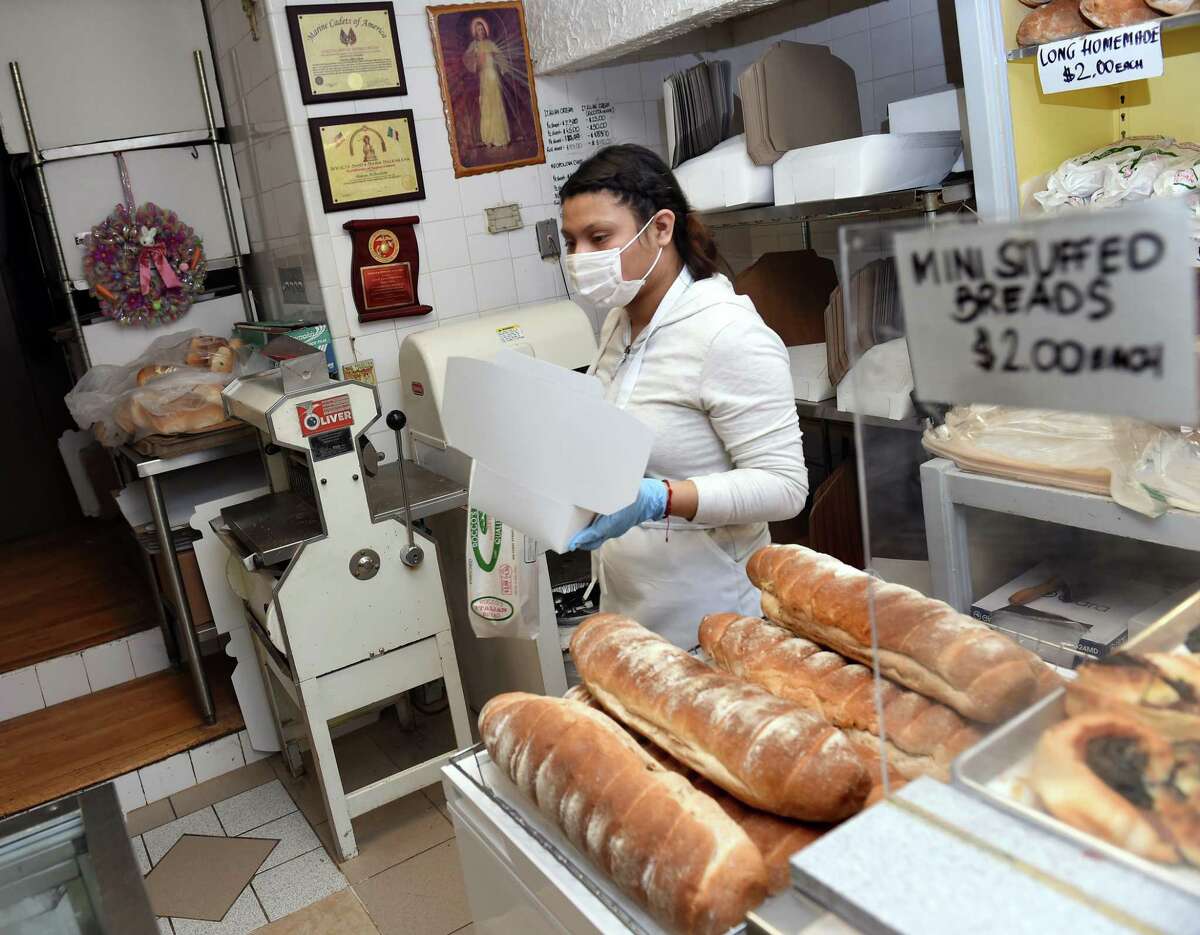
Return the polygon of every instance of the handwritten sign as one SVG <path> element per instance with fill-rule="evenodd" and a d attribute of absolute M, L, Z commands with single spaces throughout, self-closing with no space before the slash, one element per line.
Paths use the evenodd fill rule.
<path fill-rule="evenodd" d="M 614 142 L 612 126 L 615 111 L 610 101 L 585 104 L 560 106 L 546 109 L 543 113 L 543 127 L 547 160 L 551 168 L 556 205 L 561 187 L 585 158 L 597 150 Z"/>
<path fill-rule="evenodd" d="M 979 402 L 1133 416 L 1163 423 L 1197 424 L 1196 303 L 1188 213 L 1181 203 L 1165 200 L 1124 209 L 1015 224 L 952 225 L 896 234 L 896 260 L 917 395 L 924 400 L 957 403 Z"/>
<path fill-rule="evenodd" d="M 1161 40 L 1161 24 L 1155 21 L 1043 44 L 1037 48 L 1039 75 L 1043 92 L 1047 94 L 1115 84 L 1162 75 L 1164 70 Z"/>

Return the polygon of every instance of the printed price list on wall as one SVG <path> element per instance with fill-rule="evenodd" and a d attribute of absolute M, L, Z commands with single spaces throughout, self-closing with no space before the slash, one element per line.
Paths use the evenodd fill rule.
<path fill-rule="evenodd" d="M 612 126 L 614 111 L 611 101 L 561 106 L 546 109 L 543 114 L 546 157 L 551 170 L 556 205 L 561 187 L 575 170 L 590 154 L 614 141 Z"/>

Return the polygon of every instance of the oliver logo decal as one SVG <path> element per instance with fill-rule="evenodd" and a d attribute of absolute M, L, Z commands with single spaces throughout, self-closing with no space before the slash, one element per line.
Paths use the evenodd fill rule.
<path fill-rule="evenodd" d="M 471 608 L 474 613 L 488 620 L 497 622 L 506 620 L 512 617 L 514 612 L 512 604 L 502 598 L 492 597 L 480 597 L 471 602 Z"/>
<path fill-rule="evenodd" d="M 307 437 L 340 428 L 351 427 L 354 423 L 349 394 L 340 395 L 303 403 L 297 406 L 297 412 L 302 435 Z"/>
<path fill-rule="evenodd" d="M 489 519 L 487 515 L 473 508 L 470 512 L 470 538 L 473 554 L 477 564 L 485 572 L 493 571 L 500 556 L 503 525 L 498 521 L 492 521 L 492 545 L 490 558 L 485 559 L 480 548 L 480 538 L 487 536 Z"/>

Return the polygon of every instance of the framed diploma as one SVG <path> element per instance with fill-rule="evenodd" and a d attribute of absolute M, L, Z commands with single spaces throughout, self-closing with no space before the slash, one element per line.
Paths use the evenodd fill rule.
<path fill-rule="evenodd" d="M 411 109 L 313 118 L 308 121 L 325 212 L 329 213 L 354 208 L 424 199 L 425 193 Z"/>
<path fill-rule="evenodd" d="M 285 8 L 303 103 L 308 104 L 407 94 L 393 5 L 389 2 L 353 2 L 290 6 Z"/>

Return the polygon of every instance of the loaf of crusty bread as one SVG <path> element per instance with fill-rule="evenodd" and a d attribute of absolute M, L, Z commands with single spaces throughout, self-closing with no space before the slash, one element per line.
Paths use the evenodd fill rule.
<path fill-rule="evenodd" d="M 1052 1 L 1026 14 L 1019 25 L 1016 38 L 1019 46 L 1033 46 L 1045 42 L 1054 41 L 1084 34 L 1092 30 L 1092 25 L 1080 13 L 1079 0 L 1050 0 Z"/>
<path fill-rule="evenodd" d="M 764 687 L 773 694 L 795 702 L 819 714 L 878 755 L 880 734 L 872 670 L 764 620 L 727 613 L 710 615 L 701 622 L 700 644 L 720 669 Z M 927 774 L 948 781 L 950 762 L 983 735 L 946 706 L 885 681 L 881 685 L 887 756 L 890 766 L 909 780 Z"/>
<path fill-rule="evenodd" d="M 1146 0 L 1080 0 L 1079 9 L 1082 16 L 1097 27 L 1104 28 L 1114 28 L 1138 24 L 1159 18 L 1161 14 L 1147 5 Z"/>
<path fill-rule="evenodd" d="M 699 790 L 710 796 L 746 833 L 759 850 L 766 864 L 770 894 L 781 892 L 789 886 L 791 881 L 789 859 L 791 855 L 807 846 L 828 830 L 828 826 L 795 821 L 750 807 L 702 777 L 647 739 L 635 734 L 630 734 L 648 755 L 666 769 L 684 776 Z M 598 704 L 583 685 L 570 688 L 564 697 L 600 709 Z"/>
<path fill-rule="evenodd" d="M 1200 0 L 1145 0 L 1147 5 L 1158 11 L 1168 15 L 1175 15 L 1200 10 Z"/>
<path fill-rule="evenodd" d="M 1032 653 L 987 626 L 909 588 L 880 581 L 825 554 L 799 546 L 771 545 L 757 551 L 746 567 L 752 582 L 763 591 L 762 606 L 768 617 L 788 629 L 868 665 L 872 662 L 871 606 L 873 601 L 881 672 L 892 681 L 948 705 L 968 719 L 997 724 L 1028 706 L 1037 696 L 1044 664 Z"/>
<path fill-rule="evenodd" d="M 819 716 L 748 683 L 719 672 L 630 619 L 614 614 L 599 614 L 585 620 L 573 634 L 570 650 L 584 683 L 606 711 L 745 803 L 788 817 L 812 821 L 837 821 L 859 811 L 871 786 L 867 772 L 849 738 Z"/>
<path fill-rule="evenodd" d="M 481 736 L 494 763 L 560 827 L 567 837 L 624 891 L 668 926 L 680 932 L 717 934 L 733 926 L 767 895 L 767 872 L 758 848 L 712 799 L 693 788 L 685 778 L 656 764 L 622 728 L 602 713 L 578 702 L 520 693 L 499 694 L 483 707 L 479 723 Z"/>

